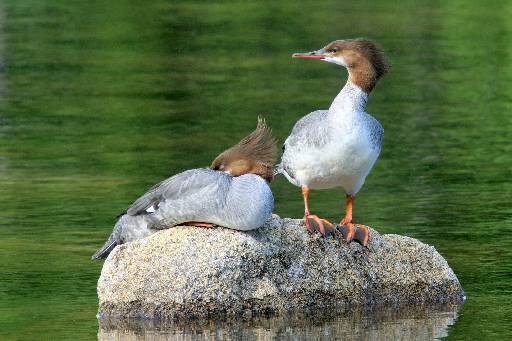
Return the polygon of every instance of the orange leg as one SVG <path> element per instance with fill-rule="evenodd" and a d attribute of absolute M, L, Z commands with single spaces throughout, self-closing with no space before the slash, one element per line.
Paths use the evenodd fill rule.
<path fill-rule="evenodd" d="M 203 228 L 213 228 L 213 224 L 204 222 L 190 221 L 186 222 L 183 223 L 179 225 L 183 225 L 192 226 Z"/>
<path fill-rule="evenodd" d="M 353 214 L 352 216 L 353 208 L 354 196 L 350 195 L 346 195 L 346 208 L 345 217 L 342 219 L 341 224 L 346 226 L 346 239 L 349 243 L 353 240 L 357 241 L 364 246 L 368 246 L 369 234 L 369 229 L 366 225 L 358 224 L 353 224 L 352 220 Z"/>
<path fill-rule="evenodd" d="M 308 203 L 309 192 L 309 188 L 306 186 L 302 186 L 302 195 L 303 193 L 305 211 L 304 216 L 304 220 L 307 230 L 312 233 L 317 229 L 324 237 L 334 233 L 334 225 L 326 219 L 319 218 L 318 216 L 310 214 Z M 311 220 L 316 226 L 316 228 L 312 227 Z"/>

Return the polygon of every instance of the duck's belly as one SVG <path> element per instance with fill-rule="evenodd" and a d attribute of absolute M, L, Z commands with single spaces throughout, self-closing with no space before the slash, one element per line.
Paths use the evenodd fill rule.
<path fill-rule="evenodd" d="M 299 183 L 314 189 L 322 189 L 342 186 L 348 194 L 353 194 L 357 193 L 363 184 L 365 179 L 379 155 L 379 150 L 371 145 L 370 140 L 353 138 L 339 141 L 327 145 L 321 149 L 315 149 L 303 152 L 300 158 L 296 159 L 295 170 L 296 179 Z"/>

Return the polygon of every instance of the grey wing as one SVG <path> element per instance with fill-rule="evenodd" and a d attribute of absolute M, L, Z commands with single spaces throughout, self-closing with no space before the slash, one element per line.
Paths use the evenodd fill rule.
<path fill-rule="evenodd" d="M 379 121 L 370 115 L 366 114 L 367 125 L 369 128 L 370 139 L 372 147 L 377 149 L 380 151 L 382 146 L 384 134 L 384 130 L 382 126 Z"/>
<path fill-rule="evenodd" d="M 319 148 L 326 144 L 329 138 L 329 127 L 327 118 L 328 110 L 317 110 L 305 116 L 298 121 L 297 121 L 292 130 L 283 147 L 285 149 L 291 147 L 291 148 L 305 144 L 305 145 L 312 146 Z"/>
<path fill-rule="evenodd" d="M 194 193 L 215 181 L 217 178 L 219 173 L 210 169 L 204 168 L 202 169 L 196 169 L 188 170 L 173 176 L 161 182 L 154 186 L 132 204 L 127 210 L 127 214 L 134 216 L 135 215 L 146 213 L 146 210 L 152 207 L 157 208 L 162 201 L 185 196 L 189 193 Z"/>
<path fill-rule="evenodd" d="M 313 148 L 322 148 L 329 140 L 331 134 L 328 122 L 328 110 L 317 110 L 305 116 L 296 122 L 289 136 L 284 143 L 282 151 L 283 153 L 280 164 L 276 167 L 275 174 L 280 173 L 288 175 L 290 182 L 290 178 L 295 178 L 293 167 L 291 165 L 294 158 L 305 150 Z"/>

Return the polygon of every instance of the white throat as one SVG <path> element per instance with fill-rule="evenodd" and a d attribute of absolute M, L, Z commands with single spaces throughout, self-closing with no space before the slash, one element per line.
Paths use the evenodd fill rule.
<path fill-rule="evenodd" d="M 333 101 L 329 109 L 329 113 L 337 113 L 360 112 L 364 112 L 368 98 L 368 94 L 358 86 L 348 80 L 347 82 Z"/>

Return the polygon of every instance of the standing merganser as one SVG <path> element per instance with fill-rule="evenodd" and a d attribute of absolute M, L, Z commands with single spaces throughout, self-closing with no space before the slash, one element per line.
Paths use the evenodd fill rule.
<path fill-rule="evenodd" d="M 268 184 L 273 178 L 273 167 L 277 154 L 275 142 L 268 127 L 263 120 L 259 118 L 257 128 L 237 144 L 220 154 L 213 162 L 210 168 L 191 169 L 173 176 L 156 185 L 133 203 L 119 219 L 106 243 L 93 255 L 92 259 L 106 258 L 116 245 L 143 238 L 159 230 L 182 224 L 203 227 L 212 227 L 212 224 L 243 231 L 258 229 L 271 215 L 274 203 L 273 195 Z"/>
<path fill-rule="evenodd" d="M 365 111 L 368 96 L 378 81 L 389 69 L 383 50 L 373 42 L 365 39 L 335 40 L 320 50 L 307 53 L 296 53 L 291 56 L 295 58 L 316 59 L 344 66 L 348 71 L 348 81 L 327 110 L 317 110 L 301 118 L 295 125 L 290 135 L 284 143 L 282 159 L 277 171 L 284 174 L 291 183 L 302 188 L 305 208 L 304 216 L 306 227 L 312 232 L 310 220 L 314 221 L 322 234 L 332 233 L 334 228 L 333 224 L 310 213 L 308 205 L 309 189 L 321 189 L 342 186 L 346 193 L 346 213 L 340 224 L 347 226 L 347 241 L 351 241 L 355 237 L 366 247 L 369 235 L 367 226 L 352 223 L 352 210 L 354 197 L 363 185 L 366 178 L 380 154 L 384 131 L 380 123 Z"/>

